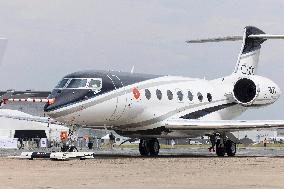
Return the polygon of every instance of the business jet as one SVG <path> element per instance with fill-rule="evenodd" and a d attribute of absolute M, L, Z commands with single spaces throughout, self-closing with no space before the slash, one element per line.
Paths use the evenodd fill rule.
<path fill-rule="evenodd" d="M 233 73 L 227 76 L 212 80 L 199 79 L 186 77 L 143 74 L 111 71 L 85 71 L 73 73 L 65 76 L 58 84 L 48 97 L 44 110 L 51 118 L 63 123 L 93 128 L 110 128 L 122 136 L 140 139 L 139 148 L 140 154 L 144 156 L 158 156 L 160 146 L 157 138 L 189 138 L 207 135 L 213 137 L 216 142 L 216 155 L 221 156 L 234 156 L 236 152 L 236 139 L 230 132 L 242 130 L 263 129 L 284 127 L 284 120 L 254 120 L 248 121 L 232 120 L 247 110 L 256 107 L 264 107 L 277 101 L 281 93 L 279 86 L 269 79 L 256 74 L 261 46 L 267 39 L 284 39 L 284 35 L 268 35 L 256 27 L 246 26 L 243 36 L 235 36 L 194 40 L 186 41 L 190 44 L 199 43 L 242 40 L 242 47 Z"/>

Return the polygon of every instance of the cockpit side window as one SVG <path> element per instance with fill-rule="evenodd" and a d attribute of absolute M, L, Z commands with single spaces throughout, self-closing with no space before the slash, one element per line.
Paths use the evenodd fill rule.
<path fill-rule="evenodd" d="M 70 79 L 64 78 L 65 79 L 61 80 L 55 88 L 64 88 L 67 83 L 69 80 Z"/>
<path fill-rule="evenodd" d="M 88 84 L 88 88 L 95 89 L 101 89 L 102 83 L 103 82 L 99 79 L 91 79 Z"/>
<path fill-rule="evenodd" d="M 87 80 L 88 79 L 71 79 L 71 80 L 66 88 L 86 88 Z"/>

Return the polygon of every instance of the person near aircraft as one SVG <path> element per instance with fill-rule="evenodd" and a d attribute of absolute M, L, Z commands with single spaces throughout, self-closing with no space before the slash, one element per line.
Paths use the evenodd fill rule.
<path fill-rule="evenodd" d="M 266 148 L 267 146 L 267 139 L 265 138 L 263 142 L 264 147 Z"/>
<path fill-rule="evenodd" d="M 112 132 L 109 134 L 109 141 L 110 149 L 112 150 L 114 146 L 115 141 L 115 137 Z"/>
<path fill-rule="evenodd" d="M 174 148 L 175 144 L 175 140 L 173 139 L 171 139 L 171 147 Z"/>
<path fill-rule="evenodd" d="M 216 136 L 217 135 L 213 134 L 209 136 L 210 142 L 211 143 L 211 147 L 208 148 L 209 152 L 213 151 L 214 153 L 215 151 L 216 140 Z"/>

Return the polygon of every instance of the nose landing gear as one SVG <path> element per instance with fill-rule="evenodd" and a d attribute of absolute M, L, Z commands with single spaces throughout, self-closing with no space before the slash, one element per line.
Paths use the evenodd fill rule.
<path fill-rule="evenodd" d="M 216 152 L 217 156 L 222 157 L 226 154 L 231 157 L 234 156 L 235 156 L 237 150 L 236 145 L 236 143 L 231 140 L 227 138 L 225 134 L 223 134 L 219 136 L 221 138 L 216 139 L 216 135 L 211 135 L 215 137 L 216 145 Z"/>
<path fill-rule="evenodd" d="M 157 156 L 159 154 L 160 144 L 159 146 L 159 141 L 155 138 L 151 139 L 140 139 L 139 147 L 139 151 L 142 156 Z"/>

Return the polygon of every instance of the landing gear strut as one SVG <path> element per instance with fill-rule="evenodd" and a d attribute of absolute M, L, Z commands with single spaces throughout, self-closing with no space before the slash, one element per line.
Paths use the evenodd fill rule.
<path fill-rule="evenodd" d="M 139 147 L 139 151 L 142 156 L 157 156 L 159 154 L 160 144 L 159 146 L 159 141 L 155 138 L 151 139 L 140 139 Z"/>
<path fill-rule="evenodd" d="M 221 134 L 217 140 L 216 138 L 216 152 L 217 156 L 221 157 L 225 156 L 226 153 L 229 156 L 235 156 L 236 152 L 236 143 L 231 140 L 227 138 L 225 134 Z"/>

